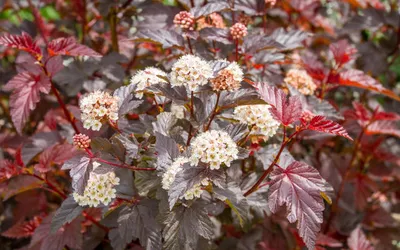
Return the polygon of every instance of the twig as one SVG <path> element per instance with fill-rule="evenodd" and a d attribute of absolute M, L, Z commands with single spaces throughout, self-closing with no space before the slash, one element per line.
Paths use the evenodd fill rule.
<path fill-rule="evenodd" d="M 286 138 L 286 127 L 284 127 L 284 137 L 282 141 L 282 143 L 277 155 L 275 157 L 273 161 L 267 169 L 266 169 L 262 175 L 258 180 L 244 195 L 245 196 L 247 196 L 254 192 L 258 190 L 259 187 L 263 181 L 268 175 L 268 174 L 272 172 L 274 165 L 278 162 L 279 158 L 285 147 L 291 140 L 292 139 L 303 130 L 301 129 L 300 129 L 295 132 L 288 138 Z"/>
<path fill-rule="evenodd" d="M 111 31 L 112 48 L 114 52 L 119 52 L 118 38 L 117 29 L 117 8 L 115 7 L 111 9 L 109 15 L 109 23 Z"/>
<path fill-rule="evenodd" d="M 130 166 L 126 164 L 121 164 L 115 163 L 99 158 L 93 158 L 93 160 L 107 164 L 113 166 L 121 168 L 124 168 L 136 171 L 154 171 L 157 169 L 153 168 L 142 168 L 138 167 Z"/>
<path fill-rule="evenodd" d="M 190 53 L 191 54 L 193 55 L 193 52 L 191 42 L 189 36 L 186 36 L 187 41 Z"/>

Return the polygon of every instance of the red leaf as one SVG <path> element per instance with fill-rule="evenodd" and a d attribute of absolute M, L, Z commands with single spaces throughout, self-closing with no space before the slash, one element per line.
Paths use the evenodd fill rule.
<path fill-rule="evenodd" d="M 324 203 L 320 193 L 324 191 L 325 180 L 320 175 L 316 169 L 304 163 L 296 161 L 292 163 L 285 169 L 278 167 L 273 170 L 270 177 L 271 179 L 271 184 L 268 193 L 268 201 L 269 207 L 272 213 L 276 213 L 281 205 L 286 205 L 288 214 L 287 219 L 292 223 L 297 222 L 297 226 L 300 235 L 309 249 L 314 249 L 318 233 L 320 229 L 320 225 L 323 221 L 323 217 Z"/>
<path fill-rule="evenodd" d="M 339 241 L 329 236 L 323 234 L 319 234 L 317 239 L 317 243 L 316 244 L 321 246 L 325 246 L 329 247 L 334 248 L 342 247 L 342 243 Z"/>
<path fill-rule="evenodd" d="M 356 229 L 353 230 L 350 236 L 347 241 L 348 245 L 351 250 L 373 250 L 374 248 L 371 244 L 367 239 L 361 228 L 360 224 Z"/>
<path fill-rule="evenodd" d="M 21 134 L 23 126 L 28 119 L 31 111 L 35 109 L 37 104 L 40 100 L 40 93 L 49 93 L 51 86 L 49 78 L 43 74 L 38 75 L 34 75 L 27 72 L 23 72 L 18 74 L 7 83 L 3 88 L 8 91 L 13 91 L 10 97 L 10 101 L 11 115 L 14 125 L 17 131 Z"/>
<path fill-rule="evenodd" d="M 306 53 L 305 55 L 301 57 L 301 63 L 303 67 L 311 77 L 319 81 L 323 81 L 326 77 L 327 73 L 327 70 L 323 64 L 318 59 L 316 55 L 310 53 Z"/>
<path fill-rule="evenodd" d="M 41 55 L 41 51 L 39 47 L 29 34 L 22 32 L 22 35 L 17 35 L 7 34 L 1 37 L 0 38 L 0 44 L 6 46 L 29 52 L 35 56 Z"/>
<path fill-rule="evenodd" d="M 30 237 L 38 226 L 40 225 L 42 218 L 38 216 L 35 216 L 32 220 L 28 221 L 24 221 L 18 222 L 10 228 L 1 234 L 2 236 L 10 238 L 14 238 L 16 239 Z"/>
<path fill-rule="evenodd" d="M 6 179 L 9 179 L 14 176 L 20 174 L 21 170 L 15 163 L 10 161 L 6 159 L 1 159 L 0 162 L 0 181 L 2 181 Z"/>
<path fill-rule="evenodd" d="M 354 69 L 351 69 L 344 72 L 340 73 L 339 84 L 344 86 L 348 86 L 360 88 L 369 90 L 374 91 L 387 96 L 394 99 L 398 101 L 400 101 L 400 97 L 393 92 L 383 87 L 378 81 L 371 77 L 367 75 L 362 71 Z"/>
<path fill-rule="evenodd" d="M 356 58 L 355 55 L 357 53 L 357 49 L 352 46 L 348 44 L 347 40 L 344 40 L 344 39 L 337 42 L 331 44 L 329 48 L 331 52 L 338 67 L 340 67 L 344 65 L 350 61 Z"/>
<path fill-rule="evenodd" d="M 82 245 L 81 222 L 82 218 L 79 217 L 70 223 L 65 225 L 61 228 L 55 233 L 50 233 L 50 229 L 52 216 L 47 216 L 43 221 L 41 225 L 35 230 L 31 240 L 30 247 L 38 246 L 36 244 L 42 244 L 40 249 L 63 250 L 65 246 L 67 246 L 73 249 L 81 249 Z"/>
<path fill-rule="evenodd" d="M 59 38 L 54 40 L 49 43 L 47 49 L 50 55 L 52 56 L 59 55 L 80 56 L 87 56 L 100 57 L 101 55 L 95 51 L 84 45 L 78 44 L 74 37 L 70 37 L 68 38 Z"/>
<path fill-rule="evenodd" d="M 396 121 L 400 120 L 400 115 L 396 113 L 380 111 L 375 114 L 373 118 L 375 120 L 383 120 L 392 121 Z"/>
<path fill-rule="evenodd" d="M 302 108 L 301 101 L 298 96 L 295 96 L 287 98 L 287 95 L 281 90 L 273 86 L 269 86 L 264 83 L 255 83 L 255 88 L 256 86 L 258 92 L 263 100 L 272 106 L 270 110 L 271 113 L 274 118 L 282 123 L 283 125 L 288 126 L 294 122 L 299 120 L 302 114 Z"/>
<path fill-rule="evenodd" d="M 350 140 L 353 140 L 348 134 L 346 130 L 339 124 L 335 122 L 325 118 L 324 116 L 314 116 L 306 127 L 307 129 L 322 132 L 342 136 Z"/>
<path fill-rule="evenodd" d="M 398 125 L 395 121 L 388 121 L 383 120 L 381 121 L 376 121 L 369 125 L 366 130 L 366 134 L 371 134 L 369 135 L 376 134 L 382 134 L 391 135 L 400 138 L 400 131 Z"/>
<path fill-rule="evenodd" d="M 52 164 L 56 164 L 58 165 L 69 159 L 75 155 L 75 148 L 73 145 L 69 144 L 62 144 L 60 145 L 56 145 L 45 150 L 39 157 L 39 163 L 35 165 L 35 169 L 40 172 L 47 172 L 51 170 L 51 166 Z"/>

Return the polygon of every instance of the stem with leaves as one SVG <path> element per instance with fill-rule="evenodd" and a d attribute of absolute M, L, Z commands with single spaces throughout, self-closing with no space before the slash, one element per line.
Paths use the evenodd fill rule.
<path fill-rule="evenodd" d="M 260 186 L 264 180 L 272 171 L 275 164 L 277 164 L 278 160 L 279 160 L 280 156 L 284 149 L 287 144 L 298 134 L 302 131 L 303 131 L 303 129 L 299 129 L 294 132 L 290 137 L 286 137 L 286 127 L 284 127 L 283 139 L 281 145 L 281 146 L 277 154 L 274 159 L 269 166 L 258 180 L 258 181 L 243 195 L 247 197 L 248 196 L 259 189 Z"/>

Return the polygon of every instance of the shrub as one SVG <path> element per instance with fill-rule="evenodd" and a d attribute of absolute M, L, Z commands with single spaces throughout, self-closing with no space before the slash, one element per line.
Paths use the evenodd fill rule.
<path fill-rule="evenodd" d="M 311 0 L 157 1 L 28 1 L 3 2 L 1 16 L 4 28 L 0 37 L 2 68 L 1 106 L 2 110 L 0 177 L 3 203 L 0 244 L 6 249 L 153 249 L 391 249 L 399 247 L 399 159 L 400 115 L 393 111 L 398 108 L 400 71 L 399 50 L 400 39 L 398 5 L 395 1 L 360 0 L 334 1 Z"/>

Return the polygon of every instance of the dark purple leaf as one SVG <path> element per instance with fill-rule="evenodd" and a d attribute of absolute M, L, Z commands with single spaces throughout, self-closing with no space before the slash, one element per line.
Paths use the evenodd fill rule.
<path fill-rule="evenodd" d="M 219 42 L 225 44 L 232 44 L 231 36 L 230 33 L 229 29 L 225 28 L 217 28 L 211 27 L 207 27 L 200 30 L 200 37 L 205 40 L 208 41 L 214 41 Z"/>
<path fill-rule="evenodd" d="M 168 48 L 176 46 L 179 47 L 184 47 L 184 41 L 183 36 L 174 31 L 170 30 L 161 29 L 159 30 L 147 30 L 139 31 L 139 32 L 135 34 L 135 38 L 128 40 L 132 40 L 138 42 L 151 42 L 159 44 L 161 44 L 163 48 Z"/>
<path fill-rule="evenodd" d="M 70 195 L 61 205 L 55 213 L 52 219 L 50 229 L 51 233 L 55 233 L 63 226 L 67 223 L 70 223 L 83 212 L 84 208 L 75 202 L 74 198 Z"/>
<path fill-rule="evenodd" d="M 65 162 L 62 168 L 64 170 L 70 169 L 70 175 L 72 179 L 72 187 L 74 191 L 79 193 L 79 195 L 83 193 L 89 178 L 89 175 L 93 167 L 92 164 L 91 159 L 83 155 L 79 155 Z"/>
<path fill-rule="evenodd" d="M 323 218 L 324 203 L 320 193 L 325 191 L 325 180 L 321 177 L 316 169 L 304 163 L 295 161 L 286 168 L 275 167 L 270 176 L 271 180 L 270 188 L 268 192 L 268 201 L 269 207 L 272 213 L 276 213 L 279 207 L 286 205 L 288 214 L 287 218 L 291 224 L 297 221 L 297 227 L 300 235 L 310 250 L 314 248 Z"/>
<path fill-rule="evenodd" d="M 218 12 L 229 9 L 230 7 L 228 3 L 226 2 L 212 2 L 202 6 L 198 6 L 191 9 L 190 12 L 195 18 L 198 18 L 202 16 L 206 16 L 215 12 Z"/>

